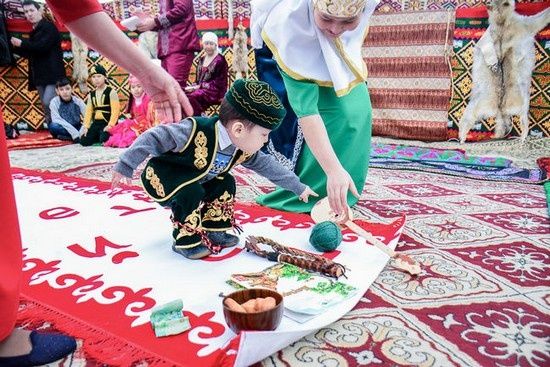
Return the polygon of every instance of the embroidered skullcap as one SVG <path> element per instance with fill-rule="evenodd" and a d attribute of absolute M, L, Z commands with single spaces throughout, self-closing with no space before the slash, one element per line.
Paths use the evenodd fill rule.
<path fill-rule="evenodd" d="M 276 129 L 281 123 L 286 113 L 286 111 L 280 100 L 272 88 L 267 83 L 260 81 L 244 79 L 238 79 L 231 86 L 225 96 L 228 103 L 240 114 L 248 120 L 256 124 L 271 130 Z"/>
<path fill-rule="evenodd" d="M 335 17 L 349 18 L 357 16 L 361 14 L 365 8 L 367 0 L 314 0 L 314 4 L 316 9 L 321 12 Z"/>
<path fill-rule="evenodd" d="M 202 37 L 202 43 L 209 42 L 215 43 L 217 46 L 218 42 L 218 38 L 216 34 L 212 32 L 205 32 Z"/>
<path fill-rule="evenodd" d="M 102 66 L 98 64 L 99 65 L 93 65 L 90 70 L 90 76 L 97 74 L 100 74 L 106 77 L 107 75 L 106 69 Z"/>

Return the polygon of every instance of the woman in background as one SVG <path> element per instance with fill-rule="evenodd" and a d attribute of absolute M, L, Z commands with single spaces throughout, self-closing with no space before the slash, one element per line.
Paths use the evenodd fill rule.
<path fill-rule="evenodd" d="M 296 115 L 306 143 L 302 148 L 296 164 L 295 171 L 302 181 L 308 185 L 322 197 L 328 196 L 331 208 L 338 213 L 343 213 L 348 204 L 353 206 L 360 196 L 357 189 L 362 190 L 366 179 L 370 149 L 372 110 L 366 83 L 367 70 L 362 58 L 361 49 L 368 27 L 368 21 L 377 4 L 377 0 L 252 0 L 251 41 L 255 48 L 262 48 L 264 43 L 270 50 L 276 63 L 281 75 L 291 107 Z M 297 212 L 309 212 L 316 201 L 305 203 L 292 197 L 291 193 L 278 189 L 259 198 L 260 204 L 279 209 Z M 279 129 L 284 134 L 294 126 L 283 126 Z M 275 90 L 281 90 L 283 85 L 272 85 Z M 272 83 L 276 78 L 265 80 Z"/>
<path fill-rule="evenodd" d="M 194 116 L 199 116 L 211 106 L 219 104 L 227 91 L 228 83 L 228 65 L 224 57 L 220 52 L 218 45 L 218 37 L 212 32 L 206 32 L 202 37 L 202 45 L 204 53 L 199 59 L 196 71 L 196 84 L 185 88 L 185 91 L 194 111 Z"/>

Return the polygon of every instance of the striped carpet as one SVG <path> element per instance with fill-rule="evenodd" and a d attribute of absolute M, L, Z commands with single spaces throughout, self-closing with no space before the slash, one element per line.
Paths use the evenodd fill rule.
<path fill-rule="evenodd" d="M 452 33 L 454 25 L 454 13 L 444 11 L 431 11 L 429 12 L 406 12 L 395 14 L 377 14 L 372 17 L 371 24 L 363 49 L 363 56 L 369 71 L 368 83 L 373 109 L 373 135 L 431 141 L 447 140 L 447 114 L 450 98 L 451 74 L 447 53 L 452 50 Z"/>

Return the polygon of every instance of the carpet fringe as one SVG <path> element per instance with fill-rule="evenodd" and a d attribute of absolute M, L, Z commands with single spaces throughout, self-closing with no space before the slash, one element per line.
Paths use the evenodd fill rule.
<path fill-rule="evenodd" d="M 62 312 L 47 306 L 22 295 L 21 303 L 18 314 L 18 325 L 24 324 L 36 327 L 48 323 L 55 330 L 72 336 L 82 340 L 82 350 L 86 356 L 109 366 L 131 366 L 144 363 L 148 366 L 168 367 L 176 365 L 175 363 L 162 358 L 161 356 L 143 350 L 137 346 L 122 339 L 104 329 L 94 327 L 86 322 L 72 317 Z"/>

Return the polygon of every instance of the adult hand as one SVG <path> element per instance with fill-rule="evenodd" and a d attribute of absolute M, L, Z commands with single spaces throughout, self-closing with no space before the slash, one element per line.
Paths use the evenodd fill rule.
<path fill-rule="evenodd" d="M 354 182 L 348 172 L 342 168 L 332 173 L 327 174 L 327 194 L 330 206 L 332 211 L 340 215 L 347 212 L 348 205 L 347 204 L 347 194 L 349 190 L 353 195 L 359 199 L 360 197 Z"/>
<path fill-rule="evenodd" d="M 10 40 L 11 44 L 15 47 L 20 47 L 22 43 L 22 40 L 18 38 L 14 37 L 11 37 Z"/>
<path fill-rule="evenodd" d="M 142 74 L 136 76 L 140 81 L 143 87 L 154 104 L 158 114 L 159 119 L 163 122 L 176 122 L 182 120 L 182 107 L 186 116 L 193 116 L 193 109 L 185 94 L 176 80 L 162 68 L 150 61 L 147 70 L 143 70 Z"/>
<path fill-rule="evenodd" d="M 140 22 L 136 27 L 138 31 L 142 32 L 149 31 L 154 29 L 156 25 L 153 17 L 149 16 L 139 16 L 140 20 Z"/>

